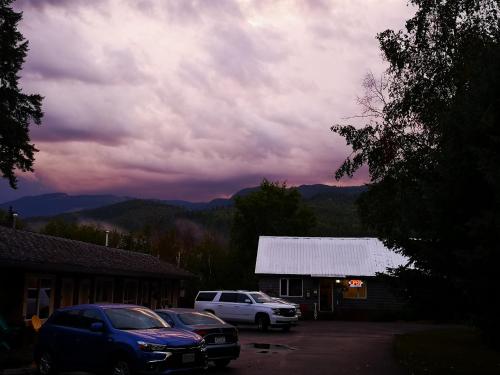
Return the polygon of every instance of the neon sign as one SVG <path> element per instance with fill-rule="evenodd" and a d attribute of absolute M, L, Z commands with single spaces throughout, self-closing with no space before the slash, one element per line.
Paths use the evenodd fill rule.
<path fill-rule="evenodd" d="M 361 280 L 350 280 L 348 281 L 349 287 L 355 288 L 359 288 L 363 286 L 363 281 Z"/>

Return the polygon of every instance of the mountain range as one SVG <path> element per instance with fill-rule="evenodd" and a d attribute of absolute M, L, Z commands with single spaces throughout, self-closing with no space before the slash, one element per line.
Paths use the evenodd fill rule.
<path fill-rule="evenodd" d="M 179 200 L 140 199 L 110 195 L 71 195 L 60 193 L 26 197 L 1 204 L 0 209 L 6 210 L 12 207 L 31 229 L 38 230 L 50 221 L 57 220 L 69 223 L 88 223 L 127 232 L 133 232 L 157 228 L 166 229 L 186 225 L 213 232 L 228 238 L 231 228 L 234 200 L 238 196 L 243 196 L 260 188 L 250 187 L 239 191 L 227 199 L 220 198 L 205 202 L 194 202 Z M 320 236 L 365 236 L 370 234 L 362 225 L 357 212 L 355 201 L 362 192 L 366 190 L 365 186 L 340 187 L 317 184 L 318 185 L 302 185 L 297 188 L 303 197 L 304 203 L 314 211 L 318 223 L 311 235 Z"/>
<path fill-rule="evenodd" d="M 131 200 L 137 200 L 137 198 L 112 195 L 71 195 L 64 193 L 53 193 L 33 196 L 28 196 L 6 202 L 0 204 L 0 209 L 7 210 L 11 207 L 17 213 L 23 218 L 37 217 L 42 216 L 53 216 L 58 214 L 88 210 Z M 236 196 L 243 196 L 251 192 L 259 189 L 259 187 L 250 187 L 239 191 L 229 198 L 217 198 L 207 202 L 194 202 L 183 200 L 170 200 L 142 199 L 142 201 L 154 201 L 177 207 L 181 207 L 191 211 L 199 211 L 216 208 L 231 207 Z M 334 193 L 347 196 L 352 194 L 357 195 L 366 189 L 362 186 L 344 187 L 339 187 L 320 184 L 313 185 L 302 185 L 297 188 L 304 199 L 311 199 L 322 194 L 329 194 Z"/>

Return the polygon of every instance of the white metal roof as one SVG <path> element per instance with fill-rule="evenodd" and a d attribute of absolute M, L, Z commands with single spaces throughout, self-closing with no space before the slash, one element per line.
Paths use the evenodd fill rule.
<path fill-rule="evenodd" d="M 321 237 L 278 237 L 260 236 L 255 270 L 255 274 L 306 275 L 328 277 L 361 276 L 374 276 L 378 273 L 386 272 L 387 268 L 397 267 L 408 263 L 408 258 L 389 249 L 379 240 L 375 238 L 343 238 Z"/>

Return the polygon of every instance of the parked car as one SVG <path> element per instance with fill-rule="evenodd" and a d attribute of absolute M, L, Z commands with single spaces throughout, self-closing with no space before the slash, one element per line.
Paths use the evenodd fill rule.
<path fill-rule="evenodd" d="M 291 305 L 295 307 L 297 315 L 297 317 L 300 319 L 302 317 L 302 313 L 300 307 L 300 305 L 286 300 L 281 298 L 273 297 L 271 297 L 273 301 L 282 304 Z"/>
<path fill-rule="evenodd" d="M 207 358 L 205 341 L 199 334 L 171 327 L 153 311 L 143 307 L 133 305 L 95 304 L 73 306 L 57 310 L 41 327 L 35 350 L 35 359 L 40 375 L 49 375 L 59 371 L 76 371 L 101 372 L 105 370 L 112 375 L 127 375 L 136 372 L 168 374 L 190 369 L 202 369 L 207 367 Z"/>
<path fill-rule="evenodd" d="M 208 360 L 213 362 L 218 367 L 224 367 L 228 365 L 230 361 L 238 358 L 240 353 L 240 345 L 238 339 L 238 332 L 236 328 L 210 313 L 196 311 L 192 309 L 177 309 L 168 309 L 156 310 L 156 313 L 166 321 L 169 325 L 173 327 L 190 331 L 202 336 L 205 340 L 207 347 Z"/>
<path fill-rule="evenodd" d="M 270 327 L 280 327 L 287 330 L 298 321 L 295 306 L 274 302 L 272 298 L 261 292 L 253 291 L 200 291 L 195 300 L 195 310 L 209 312 L 226 321 L 233 322 L 236 324 L 257 324 L 262 331 L 266 331 Z"/>

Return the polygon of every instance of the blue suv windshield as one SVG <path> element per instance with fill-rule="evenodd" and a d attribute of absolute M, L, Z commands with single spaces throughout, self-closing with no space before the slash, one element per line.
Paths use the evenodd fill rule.
<path fill-rule="evenodd" d="M 152 311 L 140 308 L 111 308 L 105 310 L 105 313 L 111 322 L 112 326 L 117 329 L 124 330 L 135 330 L 154 329 L 167 328 L 170 326 L 160 318 Z"/>

